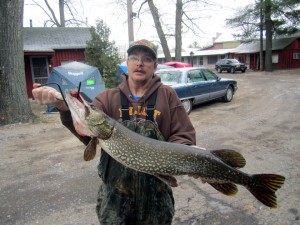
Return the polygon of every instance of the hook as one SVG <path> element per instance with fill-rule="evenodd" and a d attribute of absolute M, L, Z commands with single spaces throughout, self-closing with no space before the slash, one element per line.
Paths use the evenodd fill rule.
<path fill-rule="evenodd" d="M 78 91 L 77 95 L 77 99 L 79 99 L 80 91 L 81 86 L 81 82 L 79 82 Z"/>
<path fill-rule="evenodd" d="M 68 108 L 68 105 L 66 101 L 63 93 L 61 88 L 59 84 L 54 82 L 51 82 L 47 83 L 40 85 L 40 87 L 50 85 L 48 84 L 52 84 L 57 85 L 62 96 L 63 100 L 67 106 Z M 59 98 L 58 100 L 60 100 Z"/>

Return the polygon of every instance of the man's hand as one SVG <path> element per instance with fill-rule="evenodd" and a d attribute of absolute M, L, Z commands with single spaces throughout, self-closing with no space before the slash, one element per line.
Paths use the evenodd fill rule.
<path fill-rule="evenodd" d="M 62 99 L 62 95 L 58 91 L 51 87 L 47 86 L 42 86 L 41 88 L 40 84 L 36 83 L 34 83 L 32 93 L 34 97 L 38 104 L 43 105 L 52 105 L 62 111 L 68 111 L 68 108 L 64 101 L 60 100 Z"/>

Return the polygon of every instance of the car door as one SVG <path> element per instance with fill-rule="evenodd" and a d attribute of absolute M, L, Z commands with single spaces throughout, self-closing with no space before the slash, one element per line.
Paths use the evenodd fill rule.
<path fill-rule="evenodd" d="M 225 70 L 229 71 L 231 66 L 230 65 L 229 60 L 225 59 L 223 60 L 222 61 L 222 69 Z"/>
<path fill-rule="evenodd" d="M 209 89 L 207 85 L 207 82 L 202 74 L 200 69 L 195 69 L 197 70 L 190 70 L 187 75 L 188 79 L 188 81 L 187 85 L 193 98 L 194 98 L 194 104 L 196 104 L 207 101 L 209 98 Z"/>
<path fill-rule="evenodd" d="M 226 84 L 222 82 L 218 76 L 211 71 L 206 69 L 203 69 L 202 72 L 203 75 L 207 81 L 207 88 L 209 93 L 208 100 L 210 100 L 222 97 L 225 93 L 227 88 Z"/>

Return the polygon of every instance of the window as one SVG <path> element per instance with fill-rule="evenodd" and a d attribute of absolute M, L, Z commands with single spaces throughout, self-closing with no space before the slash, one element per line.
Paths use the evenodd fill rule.
<path fill-rule="evenodd" d="M 204 63 L 203 60 L 204 62 L 203 56 L 199 56 L 199 65 L 204 65 Z"/>
<path fill-rule="evenodd" d="M 244 57 L 240 56 L 238 56 L 237 59 L 239 62 L 244 63 Z"/>
<path fill-rule="evenodd" d="M 278 63 L 278 62 L 279 57 L 277 53 L 276 55 L 272 55 L 272 63 Z"/>
<path fill-rule="evenodd" d="M 205 81 L 205 79 L 199 70 L 193 70 L 189 72 L 188 77 L 190 82 L 196 82 Z"/>
<path fill-rule="evenodd" d="M 300 53 L 293 53 L 293 59 L 300 59 Z"/>
<path fill-rule="evenodd" d="M 202 70 L 202 72 L 205 76 L 207 80 L 216 80 L 217 79 L 215 75 L 215 73 L 214 75 L 211 71 L 207 70 Z"/>
<path fill-rule="evenodd" d="M 208 64 L 216 64 L 214 63 L 218 61 L 218 56 L 216 55 L 209 55 L 208 58 Z"/>
<path fill-rule="evenodd" d="M 160 80 L 164 83 L 173 84 L 181 83 L 182 75 L 180 71 L 159 71 L 155 74 L 157 75 L 162 79 Z"/>
<path fill-rule="evenodd" d="M 38 83 L 43 84 L 47 82 L 49 70 L 48 72 L 48 64 L 47 57 L 31 57 L 30 60 L 31 66 L 31 70 L 33 81 L 33 83 Z"/>

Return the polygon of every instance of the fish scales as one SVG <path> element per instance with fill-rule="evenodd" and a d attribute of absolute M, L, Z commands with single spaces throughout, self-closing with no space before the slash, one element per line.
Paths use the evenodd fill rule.
<path fill-rule="evenodd" d="M 235 177 L 234 182 L 243 185 L 247 184 L 250 176 L 240 171 L 234 171 L 235 169 L 230 167 L 214 156 L 208 151 L 179 144 L 159 141 L 138 135 L 134 132 L 123 126 L 117 123 L 110 138 L 106 140 L 100 140 L 100 145 L 105 151 L 122 164 L 139 171 L 151 174 L 178 175 L 184 175 L 188 174 L 193 175 L 197 175 L 206 179 L 209 180 L 214 176 L 214 181 L 220 180 L 227 181 L 233 179 L 226 179 L 226 177 Z M 219 162 L 218 167 L 214 162 L 215 160 Z M 143 163 L 145 161 L 148 163 Z"/>
<path fill-rule="evenodd" d="M 77 93 L 66 90 L 66 100 L 68 104 L 76 131 L 81 135 L 91 137 L 91 142 L 87 145 L 84 155 L 84 160 L 91 160 L 95 155 L 97 143 L 112 157 L 123 165 L 144 173 L 152 174 L 173 187 L 177 186 L 177 182 L 173 175 L 189 175 L 200 178 L 208 183 L 217 190 L 226 195 L 234 195 L 238 192 L 236 184 L 242 185 L 248 189 L 257 199 L 267 206 L 273 208 L 277 207 L 277 198 L 275 193 L 284 183 L 285 177 L 275 174 L 248 174 L 236 169 L 241 168 L 245 165 L 245 158 L 239 153 L 232 150 L 219 150 L 207 151 L 191 146 L 155 140 L 140 135 L 130 130 L 106 115 L 102 110 L 94 110 L 90 106 L 80 95 L 77 100 Z"/>

